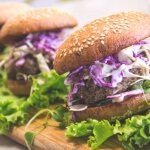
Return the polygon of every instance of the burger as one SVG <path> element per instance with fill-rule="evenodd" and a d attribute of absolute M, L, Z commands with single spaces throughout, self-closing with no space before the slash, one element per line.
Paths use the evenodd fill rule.
<path fill-rule="evenodd" d="M 42 72 L 49 72 L 53 67 L 53 59 L 54 61 L 56 51 L 58 47 L 62 42 L 66 36 L 68 31 L 67 29 L 76 26 L 77 22 L 75 18 L 69 14 L 65 12 L 54 9 L 46 8 L 37 8 L 20 14 L 8 20 L 1 30 L 0 39 L 3 43 L 12 46 L 12 52 L 5 60 L 1 62 L 1 66 L 6 70 L 7 74 L 7 79 L 8 77 L 7 84 L 8 88 L 17 96 L 28 96 L 30 92 L 31 86 L 32 84 L 30 76 L 35 76 Z"/>
<path fill-rule="evenodd" d="M 4 3 L 0 3 L 0 9 L 1 13 L 0 14 L 0 28 L 2 28 L 2 27 L 6 22 L 8 19 L 25 11 L 27 11 L 31 9 L 32 8 L 27 5 L 27 4 L 16 2 L 2 2 Z M 0 52 L 4 52 L 3 51 L 5 48 L 4 44 L 1 43 L 0 46 Z"/>
<path fill-rule="evenodd" d="M 139 12 L 123 12 L 96 20 L 86 25 L 68 37 L 58 50 L 54 62 L 54 69 L 60 74 L 67 72 L 69 72 L 65 82 L 66 84 L 71 85 L 71 90 L 68 96 L 68 106 L 73 113 L 73 120 L 78 121 L 85 120 L 89 118 L 101 120 L 106 119 L 112 121 L 116 119 L 122 119 L 138 113 L 140 113 L 149 109 L 150 93 L 145 88 L 150 85 L 150 45 L 147 38 L 150 36 L 150 15 Z"/>

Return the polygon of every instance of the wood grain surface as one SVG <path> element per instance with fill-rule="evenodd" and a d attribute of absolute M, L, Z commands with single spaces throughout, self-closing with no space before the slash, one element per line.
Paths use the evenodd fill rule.
<path fill-rule="evenodd" d="M 49 125 L 35 138 L 34 143 L 32 149 L 37 150 L 90 150 L 86 142 L 87 139 L 85 138 L 74 139 L 70 139 L 65 136 L 65 130 L 59 128 L 57 123 L 55 121 L 51 120 L 49 121 Z M 25 145 L 24 136 L 25 131 L 25 127 L 23 126 L 21 127 L 15 127 L 7 136 L 19 143 Z M 111 149 L 120 150 L 124 150 L 114 136 L 109 141 L 103 144 L 100 148 L 102 150 L 113 150 Z M 30 131 L 32 131 L 36 130 L 41 127 L 43 123 L 42 119 L 38 119 L 30 125 L 29 130 Z"/>

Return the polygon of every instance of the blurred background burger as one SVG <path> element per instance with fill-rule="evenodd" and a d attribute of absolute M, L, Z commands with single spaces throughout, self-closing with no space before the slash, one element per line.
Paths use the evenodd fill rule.
<path fill-rule="evenodd" d="M 12 49 L 9 55 L 1 64 L 7 71 L 8 80 L 7 84 L 10 89 L 15 95 L 22 96 L 28 96 L 30 92 L 31 86 L 31 79 L 29 79 L 29 76 L 36 75 L 42 72 L 49 72 L 53 67 L 53 62 L 57 49 L 66 37 L 68 32 L 67 28 L 72 28 L 77 25 L 77 21 L 74 17 L 67 13 L 56 9 L 46 8 L 37 8 L 20 14 L 7 21 L 1 30 L 1 41 L 5 44 L 11 45 Z"/>
<path fill-rule="evenodd" d="M 32 8 L 28 5 L 24 3 L 16 2 L 3 2 L 5 3 L 0 3 L 0 29 L 1 29 L 3 25 L 7 22 L 7 20 L 25 11 L 27 11 L 31 9 Z M 1 40 L 0 42 L 0 52 L 4 52 L 3 51 L 5 48 L 4 44 L 1 43 Z"/>

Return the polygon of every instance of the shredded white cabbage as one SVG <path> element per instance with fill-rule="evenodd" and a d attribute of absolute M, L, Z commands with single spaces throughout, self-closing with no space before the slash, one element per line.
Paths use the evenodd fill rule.
<path fill-rule="evenodd" d="M 142 94 L 145 92 L 141 89 L 137 89 L 135 90 L 129 91 L 118 94 L 110 96 L 107 96 L 107 98 L 113 98 L 112 102 L 114 103 L 117 102 L 121 102 L 125 100 L 123 99 L 127 96 L 132 96 Z"/>
<path fill-rule="evenodd" d="M 75 105 L 69 106 L 70 111 L 82 111 L 87 109 L 89 107 L 87 105 L 79 104 L 80 105 Z"/>
<path fill-rule="evenodd" d="M 123 64 L 118 68 L 116 70 L 110 71 L 112 69 L 108 69 L 109 68 L 108 65 L 105 64 L 104 67 L 105 68 L 104 71 L 106 68 L 111 72 L 106 71 L 108 72 L 105 71 L 105 76 L 103 73 L 103 76 L 107 77 L 111 76 L 110 75 L 115 77 L 116 74 L 118 74 L 118 72 L 122 72 L 123 73 L 123 77 L 135 77 L 147 80 L 150 80 L 150 44 L 145 44 L 144 46 L 136 45 L 134 45 L 129 47 L 125 49 L 124 49 L 118 53 L 118 58 L 120 62 L 128 62 Z M 135 74 L 130 71 L 135 68 L 139 68 L 140 69 L 142 74 Z M 140 57 L 136 57 L 133 55 L 137 55 L 143 52 L 145 52 L 145 57 L 141 58 Z M 134 49 L 135 47 L 136 46 L 136 49 Z"/>
<path fill-rule="evenodd" d="M 39 54 L 35 55 L 36 58 L 41 72 L 49 72 L 50 70 L 49 66 L 48 66 L 44 57 L 40 52 Z"/>

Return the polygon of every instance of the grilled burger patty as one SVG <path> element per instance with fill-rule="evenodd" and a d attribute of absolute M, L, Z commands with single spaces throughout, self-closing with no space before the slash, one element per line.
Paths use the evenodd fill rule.
<path fill-rule="evenodd" d="M 27 75 L 35 75 L 39 73 L 40 72 L 38 64 L 35 58 L 31 55 L 27 55 L 25 58 L 25 61 L 22 65 L 18 66 L 16 64 L 17 61 L 13 62 L 15 63 L 10 63 L 10 64 L 7 68 L 7 70 L 8 78 L 12 80 L 23 80 L 23 78 L 18 78 L 18 75 L 19 73 Z"/>
<path fill-rule="evenodd" d="M 108 96 L 113 95 L 119 93 L 125 92 L 131 85 L 133 83 L 139 79 L 137 78 L 123 78 L 123 81 L 121 83 L 120 82 L 116 88 L 114 88 L 102 87 L 102 88 L 94 84 L 92 79 L 91 78 L 86 80 L 85 81 L 85 86 L 81 86 L 78 90 L 79 91 L 75 94 L 73 99 L 78 101 L 75 102 L 78 104 L 92 104 L 101 100 L 107 99 L 105 98 Z M 135 68 L 131 70 L 132 73 L 137 74 L 141 74 L 142 70 L 138 69 L 135 69 Z"/>

